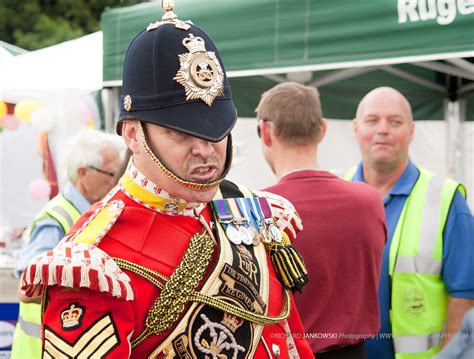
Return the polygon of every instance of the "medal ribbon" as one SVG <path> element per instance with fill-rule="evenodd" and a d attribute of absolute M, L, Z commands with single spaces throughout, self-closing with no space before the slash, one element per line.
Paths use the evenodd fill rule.
<path fill-rule="evenodd" d="M 233 221 L 235 225 L 240 225 L 244 224 L 248 221 L 247 220 L 243 215 L 240 210 L 236 200 L 235 198 L 228 198 L 227 201 L 228 206 L 232 215 Z"/>
<path fill-rule="evenodd" d="M 215 200 L 211 202 L 214 208 L 214 209 L 217 214 L 219 221 L 222 225 L 227 226 L 231 221 L 232 223 L 232 216 L 226 203 L 226 200 Z"/>
<path fill-rule="evenodd" d="M 260 218 L 258 212 L 256 208 L 254 208 L 253 198 L 244 198 L 244 199 L 246 203 L 246 207 L 249 213 L 249 218 L 253 227 L 257 229 L 259 228 L 259 223 L 261 219 Z"/>
<path fill-rule="evenodd" d="M 271 220 L 273 223 L 273 219 L 270 207 L 268 203 L 266 198 L 262 197 L 257 197 L 258 201 L 259 204 L 264 216 L 265 220 Z"/>
<path fill-rule="evenodd" d="M 236 200 L 238 207 L 240 211 L 243 215 L 246 221 L 244 225 L 247 227 L 251 221 L 252 219 L 250 214 L 249 213 L 249 208 L 248 208 L 245 200 L 247 199 L 243 198 L 237 198 L 234 200 Z"/>
<path fill-rule="evenodd" d="M 256 215 L 256 219 L 259 226 L 264 226 L 264 221 L 265 217 L 263 213 L 262 209 L 259 202 L 259 197 L 254 197 L 252 198 L 251 199 L 252 203 L 252 207 L 253 211 Z"/>
<path fill-rule="evenodd" d="M 234 220 L 232 214 L 230 210 L 229 203 L 224 199 L 220 200 L 216 200 L 212 201 L 212 203 L 219 219 L 219 221 L 226 232 L 227 237 L 232 243 L 236 244 L 240 244 L 240 239 L 237 240 L 235 234 L 236 230 L 233 224 Z"/>
<path fill-rule="evenodd" d="M 258 197 L 252 197 L 251 200 L 253 212 L 255 213 L 257 217 L 256 218 L 258 222 L 263 221 L 264 217 L 263 213 L 258 200 Z"/>

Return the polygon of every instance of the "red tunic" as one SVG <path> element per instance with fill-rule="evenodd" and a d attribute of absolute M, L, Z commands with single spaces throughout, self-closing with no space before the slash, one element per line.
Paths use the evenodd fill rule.
<path fill-rule="evenodd" d="M 145 329 L 145 320 L 156 299 L 160 294 L 160 289 L 139 275 L 125 270 L 126 274 L 130 277 L 135 300 L 130 301 L 114 297 L 108 294 L 86 288 L 65 289 L 58 286 L 50 287 L 48 294 L 48 303 L 43 322 L 49 333 L 47 353 L 72 353 L 78 355 L 87 351 L 111 358 L 147 358 L 171 332 L 174 326 L 158 336 L 153 334 L 132 349 L 130 343 Z M 169 277 L 180 263 L 193 235 L 203 231 L 203 226 L 196 217 L 177 215 L 167 215 L 146 207 L 126 196 L 123 191 L 119 191 L 110 199 L 124 201 L 125 206 L 119 217 L 97 246 L 111 257 L 121 258 L 148 268 Z M 266 326 L 256 348 L 254 357 L 259 358 L 269 357 L 269 353 L 280 352 L 280 358 L 291 358 L 290 353 L 294 353 L 288 347 L 294 344 L 301 358 L 313 358 L 312 352 L 304 338 L 301 322 L 291 299 L 291 311 L 287 323 L 291 334 L 285 328 L 285 322 Z M 284 301 L 282 287 L 268 258 L 269 287 L 268 316 L 273 317 L 281 313 Z M 65 318 L 69 319 L 74 308 L 81 308 L 80 323 L 65 329 Z M 81 217 L 70 233 L 78 231 L 100 204 L 97 204 Z M 213 256 L 201 282 L 205 280 L 218 260 L 219 248 L 215 244 Z M 211 220 L 211 210 L 208 204 L 201 213 L 208 224 Z M 161 352 L 158 357 L 166 357 L 165 353 Z M 238 358 L 247 357 L 240 352 Z M 174 346 L 175 353 L 180 349 Z M 202 353 L 197 357 L 205 357 Z"/>
<path fill-rule="evenodd" d="M 377 333 L 380 326 L 377 293 L 383 250 L 386 239 L 385 219 L 383 206 L 377 192 L 366 184 L 346 182 L 325 171 L 305 170 L 287 174 L 277 184 L 265 190 L 281 195 L 291 201 L 302 218 L 304 229 L 299 233 L 294 245 L 302 255 L 309 273 L 310 281 L 303 292 L 295 294 L 295 301 L 311 346 L 315 353 L 359 343 L 369 336 Z"/>

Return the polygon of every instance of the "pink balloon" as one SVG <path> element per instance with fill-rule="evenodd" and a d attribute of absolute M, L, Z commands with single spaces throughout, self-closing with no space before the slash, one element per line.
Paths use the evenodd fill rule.
<path fill-rule="evenodd" d="M 42 178 L 39 178 L 34 180 L 29 183 L 28 188 L 29 195 L 31 199 L 41 201 L 48 200 L 51 192 L 51 187 L 48 181 Z"/>
<path fill-rule="evenodd" d="M 20 124 L 20 122 L 18 118 L 14 115 L 8 114 L 3 119 L 3 127 L 6 129 L 11 130 L 15 130 Z"/>

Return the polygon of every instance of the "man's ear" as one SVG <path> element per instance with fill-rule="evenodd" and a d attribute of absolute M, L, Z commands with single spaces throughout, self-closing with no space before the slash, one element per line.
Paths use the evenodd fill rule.
<path fill-rule="evenodd" d="M 84 167 L 79 167 L 77 170 L 77 178 L 80 179 L 84 177 L 86 173 L 86 168 Z"/>
<path fill-rule="evenodd" d="M 138 126 L 138 121 L 134 120 L 123 120 L 122 131 L 122 136 L 125 143 L 130 150 L 134 153 L 139 153 L 140 149 L 139 139 Z"/>
<path fill-rule="evenodd" d="M 319 141 L 320 143 L 323 140 L 326 134 L 327 130 L 327 120 L 323 118 L 321 124 L 321 133 Z"/>
<path fill-rule="evenodd" d="M 272 141 L 273 135 L 271 126 L 270 121 L 266 121 L 260 120 L 261 121 L 260 125 L 261 129 L 261 132 L 262 140 L 265 146 L 269 147 L 272 145 Z"/>
<path fill-rule="evenodd" d="M 88 168 L 80 166 L 76 171 L 77 176 L 74 184 L 81 192 L 82 194 L 82 190 L 81 189 L 86 178 L 87 170 L 87 169 Z"/>
<path fill-rule="evenodd" d="M 358 121 L 357 123 L 358 119 L 356 118 L 354 118 L 352 122 L 352 127 L 355 134 L 357 135 L 357 131 Z"/>
<path fill-rule="evenodd" d="M 410 132 L 410 136 L 409 134 L 410 138 L 409 143 L 411 144 L 414 138 L 415 127 L 415 123 L 413 120 L 411 123 Z"/>

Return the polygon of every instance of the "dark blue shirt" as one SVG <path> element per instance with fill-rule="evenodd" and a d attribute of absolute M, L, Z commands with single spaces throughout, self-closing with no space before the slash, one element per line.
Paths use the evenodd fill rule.
<path fill-rule="evenodd" d="M 474 282 L 473 278 L 474 270 L 474 221 L 466 201 L 459 191 L 457 191 L 450 209 L 443 235 L 442 277 L 450 296 L 462 298 L 474 298 Z M 366 341 L 365 345 L 369 359 L 376 359 L 383 358 L 389 359 L 395 357 L 392 339 L 392 332 L 390 319 L 391 295 L 391 289 L 389 273 L 389 253 L 394 232 L 404 205 L 419 176 L 419 169 L 410 161 L 402 175 L 395 184 L 388 195 L 384 199 L 388 237 L 384 250 L 378 295 L 380 309 L 381 329 L 376 338 Z M 362 164 L 360 163 L 352 180 L 358 182 L 365 182 L 363 174 Z"/>

